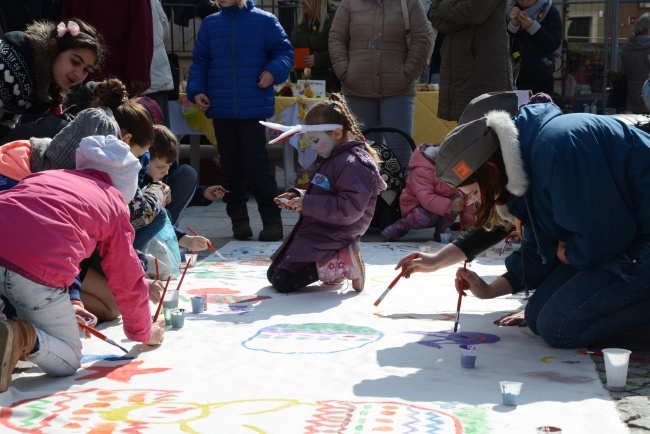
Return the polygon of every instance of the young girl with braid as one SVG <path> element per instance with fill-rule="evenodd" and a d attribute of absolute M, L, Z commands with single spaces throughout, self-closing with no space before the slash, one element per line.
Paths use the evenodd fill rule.
<path fill-rule="evenodd" d="M 365 276 L 365 268 L 358 243 L 361 236 L 368 228 L 374 213 L 377 196 L 386 186 L 379 173 L 377 165 L 378 156 L 365 141 L 355 120 L 341 96 L 333 93 L 329 100 L 315 104 L 306 114 L 302 128 L 311 149 L 319 155 L 313 166 L 310 184 L 306 190 L 292 188 L 274 199 L 280 208 L 286 208 L 300 213 L 299 220 L 290 235 L 272 256 L 272 263 L 267 273 L 268 280 L 278 292 L 292 292 L 319 280 L 326 284 L 339 283 L 346 279 L 352 280 L 352 287 L 357 291 L 363 291 Z"/>

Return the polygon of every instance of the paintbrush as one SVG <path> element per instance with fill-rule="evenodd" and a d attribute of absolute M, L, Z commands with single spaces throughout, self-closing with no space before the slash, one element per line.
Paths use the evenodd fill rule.
<path fill-rule="evenodd" d="M 454 333 L 457 332 L 459 321 L 460 312 L 463 294 L 464 280 L 465 279 L 461 279 L 460 288 L 457 304 L 456 314 L 454 326 Z M 463 271 L 464 270 L 466 270 L 467 262 L 468 261 L 464 261 Z"/>
<path fill-rule="evenodd" d="M 167 289 L 168 286 L 170 282 L 171 276 L 168 276 L 168 278 L 166 284 L 156 311 L 153 320 L 154 325 L 156 322 L 162 306 L 163 302 Z"/>
<path fill-rule="evenodd" d="M 397 283 L 400 279 L 402 277 L 403 277 L 407 270 L 411 269 L 413 265 L 409 262 L 402 270 L 398 275 L 389 285 L 386 289 L 374 303 L 374 306 L 378 306 L 388 293 Z M 417 254 L 413 259 L 418 258 Z"/>
<path fill-rule="evenodd" d="M 600 351 L 598 351 L 578 350 L 577 352 L 581 354 L 592 354 L 598 356 L 603 356 L 603 353 Z M 642 361 L 646 361 L 648 360 L 644 357 L 630 355 L 629 359 L 633 360 Z"/>
<path fill-rule="evenodd" d="M 91 334 L 101 339 L 106 342 L 119 348 L 125 352 L 126 353 L 128 353 L 128 350 L 118 344 L 100 332 L 91 327 L 86 325 L 87 324 L 78 323 L 79 326 Z"/>
<path fill-rule="evenodd" d="M 183 282 L 185 275 L 190 264 L 188 262 L 185 267 L 183 273 L 179 282 L 179 284 L 176 290 L 179 291 L 180 291 L 181 286 Z"/>
<path fill-rule="evenodd" d="M 227 261 L 218 251 L 218 250 L 213 247 L 211 242 L 208 239 L 207 244 L 209 249 L 213 252 L 217 254 L 223 261 Z M 185 227 L 194 235 L 197 236 L 199 236 L 199 234 L 193 230 L 188 226 Z"/>
<path fill-rule="evenodd" d="M 156 276 L 156 280 L 158 281 L 160 280 L 159 271 L 158 260 L 159 259 L 155 258 L 155 262 Z"/>

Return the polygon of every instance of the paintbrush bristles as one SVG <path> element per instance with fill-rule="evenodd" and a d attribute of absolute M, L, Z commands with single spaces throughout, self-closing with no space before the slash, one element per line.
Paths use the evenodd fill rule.
<path fill-rule="evenodd" d="M 454 333 L 457 332 L 458 327 L 459 323 L 460 312 L 462 301 L 464 284 L 465 280 L 461 278 L 460 287 L 457 304 L 456 313 L 456 318 L 454 326 Z M 466 270 L 467 263 L 467 259 L 464 263 L 463 270 Z"/>

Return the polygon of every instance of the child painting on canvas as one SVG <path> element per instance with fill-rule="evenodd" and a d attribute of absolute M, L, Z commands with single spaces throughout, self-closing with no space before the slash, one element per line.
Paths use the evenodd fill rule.
<path fill-rule="evenodd" d="M 301 128 L 310 143 L 310 148 L 319 155 L 314 163 L 310 184 L 306 190 L 290 189 L 274 199 L 280 208 L 286 208 L 301 213 L 298 222 L 289 236 L 271 258 L 273 262 L 267 272 L 267 278 L 278 292 L 292 292 L 319 280 L 327 284 L 349 279 L 356 291 L 363 291 L 365 279 L 365 268 L 358 243 L 361 236 L 368 228 L 374 212 L 377 196 L 386 186 L 378 171 L 376 153 L 364 142 L 357 123 L 340 95 L 332 94 L 330 100 L 315 104 L 307 113 Z"/>
<path fill-rule="evenodd" d="M 476 206 L 467 204 L 467 197 L 457 190 L 436 179 L 436 159 L 439 146 L 428 143 L 422 143 L 412 155 L 409 162 L 410 173 L 405 187 L 400 196 L 400 209 L 403 218 L 386 227 L 381 233 L 389 241 L 405 236 L 412 229 L 421 229 L 435 227 L 434 240 L 440 242 L 440 234 L 450 227 L 460 212 L 461 227 L 468 228 L 472 226 L 476 219 L 473 215 Z"/>

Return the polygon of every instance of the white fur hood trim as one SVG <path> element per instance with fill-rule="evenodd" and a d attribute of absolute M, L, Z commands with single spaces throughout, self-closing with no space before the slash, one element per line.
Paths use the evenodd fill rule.
<path fill-rule="evenodd" d="M 506 187 L 511 193 L 517 196 L 523 196 L 527 189 L 529 182 L 528 177 L 525 171 L 519 144 L 517 127 L 509 114 L 504 111 L 491 111 L 486 114 L 487 120 L 487 126 L 493 129 L 498 136 L 508 179 Z"/>

